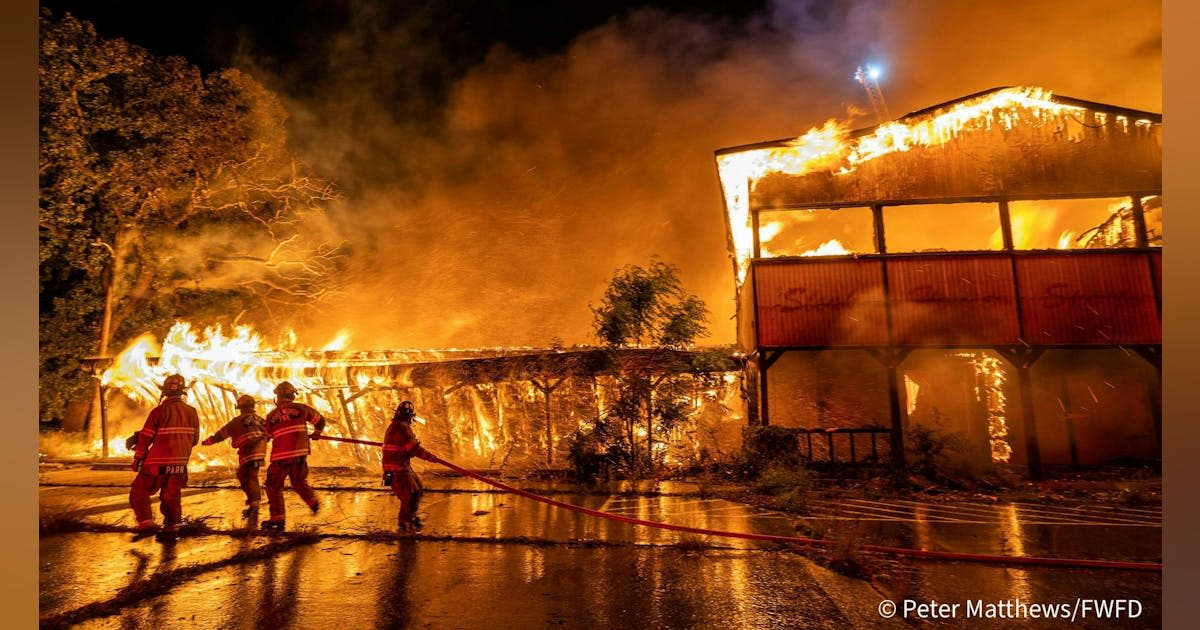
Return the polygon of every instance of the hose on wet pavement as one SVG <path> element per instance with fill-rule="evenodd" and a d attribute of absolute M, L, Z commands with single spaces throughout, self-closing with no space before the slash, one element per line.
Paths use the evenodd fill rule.
<path fill-rule="evenodd" d="M 835 541 L 805 537 L 724 531 L 678 525 L 635 518 L 592 509 L 556 500 L 516 488 L 466 469 L 433 455 L 431 461 L 469 478 L 482 482 L 512 494 L 578 513 L 612 521 L 660 529 L 718 537 L 781 543 L 829 547 L 834 545 Z M 1079 568 L 1099 568 L 1162 572 L 1162 563 L 1099 560 L 1089 559 L 976 554 L 926 550 L 868 544 L 858 546 L 859 551 L 929 559 L 997 564 Z M 318 439 L 375 446 L 382 446 L 381 442 L 320 435 Z"/>

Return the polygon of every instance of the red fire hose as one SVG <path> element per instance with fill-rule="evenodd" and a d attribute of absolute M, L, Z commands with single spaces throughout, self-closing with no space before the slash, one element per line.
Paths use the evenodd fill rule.
<path fill-rule="evenodd" d="M 607 520 L 661 529 L 718 537 L 821 546 L 832 546 L 834 541 L 802 537 L 723 531 L 677 525 L 634 518 L 591 509 L 555 500 L 516 488 L 465 469 L 433 455 L 433 461 L 464 476 L 477 480 L 513 494 L 568 510 Z M 1161 563 L 1021 556 L 1013 556 L 959 553 L 874 545 L 862 545 L 858 548 L 863 551 L 910 557 L 987 563 L 1084 568 L 1103 568 L 1145 571 L 1162 571 Z M 383 446 L 381 442 L 326 436 L 322 435 L 318 439 L 375 446 Z"/>

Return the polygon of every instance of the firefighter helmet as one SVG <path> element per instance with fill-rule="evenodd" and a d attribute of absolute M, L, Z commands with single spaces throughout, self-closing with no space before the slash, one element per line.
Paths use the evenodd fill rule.
<path fill-rule="evenodd" d="M 289 381 L 283 381 L 276 386 L 273 391 L 278 399 L 287 400 L 294 400 L 296 396 L 296 389 Z"/>
<path fill-rule="evenodd" d="M 180 396 L 184 394 L 187 388 L 185 378 L 181 375 L 177 373 L 165 378 L 160 388 L 163 394 L 167 396 Z"/>
<path fill-rule="evenodd" d="M 393 419 L 408 421 L 410 421 L 416 416 L 413 402 L 406 400 L 399 404 L 395 412 Z"/>
<path fill-rule="evenodd" d="M 254 398 L 248 395 L 242 395 L 237 398 L 236 407 L 240 410 L 253 410 L 256 404 L 256 402 Z"/>

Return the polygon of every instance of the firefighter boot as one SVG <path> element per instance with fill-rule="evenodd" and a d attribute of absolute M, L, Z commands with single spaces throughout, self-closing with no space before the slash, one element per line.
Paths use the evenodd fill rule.
<path fill-rule="evenodd" d="M 242 511 L 242 516 L 248 520 L 256 521 L 258 518 L 259 507 L 256 505 L 248 507 Z"/>
<path fill-rule="evenodd" d="M 308 505 L 313 515 L 319 514 L 320 508 L 320 502 L 316 500 L 312 503 Z"/>
<path fill-rule="evenodd" d="M 261 529 L 268 532 L 276 532 L 280 533 L 284 531 L 285 525 L 285 521 L 283 520 L 269 519 L 261 523 Z"/>
<path fill-rule="evenodd" d="M 420 531 L 423 527 L 423 522 L 419 516 L 414 515 L 411 520 L 411 526 L 414 532 Z"/>
<path fill-rule="evenodd" d="M 155 535 L 156 540 L 160 542 L 168 543 L 177 541 L 180 536 L 179 528 L 176 524 L 170 526 L 166 526 Z"/>
<path fill-rule="evenodd" d="M 133 540 L 135 541 L 143 539 L 158 533 L 159 529 L 158 525 L 152 520 L 139 522 L 134 531 L 134 535 Z"/>

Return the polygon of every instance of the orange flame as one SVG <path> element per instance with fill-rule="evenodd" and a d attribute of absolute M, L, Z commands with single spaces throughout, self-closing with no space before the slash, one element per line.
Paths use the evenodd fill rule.
<path fill-rule="evenodd" d="M 783 146 L 749 150 L 722 155 L 717 158 L 737 272 L 736 284 L 740 290 L 753 250 L 753 231 L 751 223 L 750 194 L 759 180 L 771 173 L 798 175 L 819 171 L 825 171 L 841 175 L 853 172 L 859 165 L 887 154 L 909 150 L 914 147 L 944 144 L 966 130 L 992 128 L 995 124 L 1010 129 L 1019 124 L 1043 124 L 1052 117 L 1083 112 L 1084 108 L 1053 102 L 1050 91 L 1032 87 L 1019 87 L 1000 90 L 974 100 L 957 103 L 919 118 L 881 124 L 868 134 L 849 139 L 846 123 L 832 119 Z M 1064 128 L 1064 133 L 1071 138 L 1083 133 L 1084 124 L 1068 116 L 1073 122 Z M 1129 121 L 1123 117 L 1117 117 L 1127 131 Z M 1104 114 L 1096 113 L 1096 122 L 1104 123 Z M 1135 121 L 1138 126 L 1150 121 Z"/>
<path fill-rule="evenodd" d="M 955 356 L 967 358 L 979 378 L 979 384 L 976 388 L 976 394 L 986 407 L 988 416 L 988 428 L 991 458 L 994 463 L 1008 463 L 1012 450 L 1008 442 L 1008 429 L 1006 421 L 1006 399 L 1003 389 L 1006 378 L 1000 359 L 981 353 L 960 353 Z"/>
<path fill-rule="evenodd" d="M 526 434 L 528 417 L 543 422 L 541 394 L 526 380 L 454 385 L 449 393 L 435 386 L 430 400 L 430 386 L 414 387 L 412 363 L 455 358 L 454 350 L 416 350 L 355 352 L 328 350 L 346 345 L 350 332 L 342 331 L 336 340 L 319 351 L 296 348 L 294 332 L 286 334 L 279 347 L 272 347 L 247 326 L 237 327 L 228 335 L 219 327 L 209 327 L 198 333 L 192 324 L 177 321 L 160 344 L 149 334 L 138 338 L 125 349 L 102 376 L 103 381 L 143 407 L 153 407 L 160 399 L 159 385 L 168 374 L 179 373 L 188 381 L 188 402 L 199 411 L 203 433 L 210 435 L 239 413 L 235 406 L 236 397 L 246 393 L 262 401 L 273 399 L 273 387 L 283 379 L 295 385 L 302 401 L 318 409 L 329 423 L 325 431 L 328 436 L 379 440 L 399 398 L 408 396 L 421 408 L 429 409 L 447 421 L 449 426 L 423 438 L 441 439 L 476 466 L 503 463 L 519 440 L 550 440 L 556 443 L 571 432 L 558 429 Z M 324 441 L 316 444 L 314 454 L 333 457 L 341 464 L 378 462 L 379 450 Z M 236 460 L 236 452 L 227 445 L 193 449 L 196 471 L 212 465 L 232 465 Z M 464 350 L 458 356 L 478 357 L 510 355 L 515 348 Z M 598 412 L 606 411 L 606 386 L 602 381 L 595 391 Z M 110 440 L 110 454 L 127 455 L 122 437 Z M 570 418 L 581 424 L 593 416 L 571 412 Z M 542 442 L 539 454 L 556 445 Z M 736 384 L 723 389 L 737 392 Z M 95 452 L 104 445 L 97 441 Z"/>
<path fill-rule="evenodd" d="M 851 253 L 835 238 L 821 244 L 816 248 L 801 253 L 801 256 L 807 257 L 814 256 L 823 256 L 846 255 Z"/>

